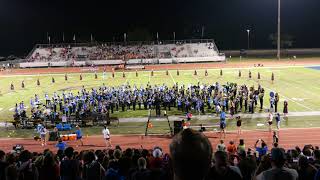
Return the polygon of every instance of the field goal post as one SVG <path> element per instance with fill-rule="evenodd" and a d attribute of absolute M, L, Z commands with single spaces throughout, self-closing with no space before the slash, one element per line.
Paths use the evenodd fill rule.
<path fill-rule="evenodd" d="M 148 119 L 146 125 L 145 136 L 148 136 L 148 131 L 150 127 L 149 127 L 152 120 L 166 119 L 168 123 L 169 131 L 170 135 L 173 136 L 173 130 L 172 128 L 168 117 L 166 112 L 165 110 L 163 114 L 159 116 L 153 115 L 153 111 L 156 111 L 154 110 L 149 109 L 148 114 Z"/>

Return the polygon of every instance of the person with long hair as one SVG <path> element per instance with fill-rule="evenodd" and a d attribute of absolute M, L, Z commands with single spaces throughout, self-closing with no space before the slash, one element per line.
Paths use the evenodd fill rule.
<path fill-rule="evenodd" d="M 77 142 L 80 141 L 82 147 L 83 145 L 82 136 L 82 132 L 80 127 L 78 126 L 76 126 L 77 129 L 75 133 L 76 133 L 76 136 Z"/>

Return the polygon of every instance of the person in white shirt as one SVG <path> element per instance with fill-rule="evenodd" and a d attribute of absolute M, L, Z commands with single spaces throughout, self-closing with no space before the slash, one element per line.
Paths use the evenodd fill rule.
<path fill-rule="evenodd" d="M 108 128 L 106 127 L 108 126 L 104 126 L 104 128 L 102 132 L 106 145 L 107 148 L 111 148 L 112 147 L 111 143 L 110 132 Z"/>
<path fill-rule="evenodd" d="M 269 126 L 269 132 L 273 131 L 272 130 L 273 114 L 274 113 L 270 112 L 268 118 L 268 122 L 267 122 Z"/>
<path fill-rule="evenodd" d="M 48 132 L 46 128 L 44 127 L 46 126 L 42 126 L 39 128 L 39 132 L 41 140 L 41 144 L 42 146 L 46 146 L 47 145 L 46 140 L 47 137 L 46 136 Z"/>

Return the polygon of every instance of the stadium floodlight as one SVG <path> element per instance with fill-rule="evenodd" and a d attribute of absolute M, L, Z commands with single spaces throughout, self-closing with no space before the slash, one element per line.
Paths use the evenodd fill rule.
<path fill-rule="evenodd" d="M 250 41 L 250 29 L 245 30 L 247 31 L 247 36 L 248 34 L 247 39 L 247 48 L 249 51 L 250 43 L 249 45 Z"/>
<path fill-rule="evenodd" d="M 280 51 L 281 53 L 280 49 L 281 51 L 280 47 L 281 43 L 280 41 L 281 35 L 280 37 L 281 32 L 280 27 L 281 23 L 280 25 L 281 21 L 281 15 L 280 17 L 281 13 L 281 0 L 278 0 L 278 31 L 277 29 L 278 33 L 277 46 L 277 57 L 279 61 L 280 59 Z"/>

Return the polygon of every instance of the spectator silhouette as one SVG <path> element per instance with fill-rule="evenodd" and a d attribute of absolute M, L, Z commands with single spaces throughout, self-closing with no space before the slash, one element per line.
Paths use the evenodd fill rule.
<path fill-rule="evenodd" d="M 211 164 L 212 156 L 212 149 L 211 144 L 208 139 L 201 133 L 195 131 L 191 129 L 185 129 L 174 137 L 170 146 L 170 152 L 172 160 L 173 169 L 174 175 L 174 179 L 179 180 L 203 180 L 207 174 L 209 170 Z"/>

